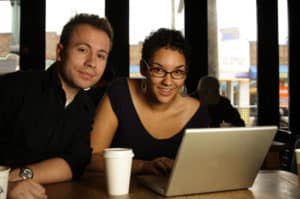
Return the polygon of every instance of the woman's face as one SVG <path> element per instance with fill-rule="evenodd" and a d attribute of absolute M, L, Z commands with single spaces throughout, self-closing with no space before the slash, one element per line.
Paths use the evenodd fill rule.
<path fill-rule="evenodd" d="M 175 100 L 181 93 L 182 87 L 184 86 L 184 82 L 186 77 L 186 62 L 185 58 L 179 51 L 166 48 L 161 48 L 154 53 L 152 59 L 148 64 L 149 66 L 147 76 L 147 86 L 148 84 L 147 90 L 148 94 L 153 97 L 155 101 L 162 103 L 169 103 Z M 157 77 L 157 73 L 163 74 L 162 77 Z M 177 79 L 172 78 L 175 76 Z M 182 78 L 178 79 L 178 76 Z M 169 73 L 164 73 L 164 71 Z M 173 72 L 172 75 L 170 73 Z"/>

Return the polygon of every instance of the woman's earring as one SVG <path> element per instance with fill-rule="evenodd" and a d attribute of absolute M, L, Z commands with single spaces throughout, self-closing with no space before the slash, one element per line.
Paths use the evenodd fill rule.
<path fill-rule="evenodd" d="M 146 79 L 142 79 L 141 82 L 141 89 L 142 93 L 146 93 L 147 89 L 147 84 Z"/>
<path fill-rule="evenodd" d="M 187 94 L 187 89 L 185 84 L 184 84 L 181 89 L 181 95 L 183 96 L 187 96 L 188 92 Z"/>

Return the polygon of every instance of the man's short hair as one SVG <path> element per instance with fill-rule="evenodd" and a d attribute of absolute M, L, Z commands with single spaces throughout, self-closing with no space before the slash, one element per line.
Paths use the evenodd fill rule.
<path fill-rule="evenodd" d="M 107 19 L 103 17 L 99 17 L 98 15 L 82 13 L 81 14 L 77 14 L 73 17 L 64 25 L 60 38 L 60 42 L 64 47 L 68 47 L 69 41 L 74 30 L 78 25 L 86 24 L 91 26 L 106 33 L 109 38 L 111 42 L 111 46 L 112 46 L 113 38 L 113 31 L 112 27 L 110 23 Z"/>

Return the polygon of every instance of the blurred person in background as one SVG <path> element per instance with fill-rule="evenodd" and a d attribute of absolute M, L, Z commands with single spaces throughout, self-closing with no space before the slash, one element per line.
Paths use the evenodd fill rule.
<path fill-rule="evenodd" d="M 205 104 L 208 108 L 211 119 L 210 127 L 215 127 L 236 126 L 245 126 L 245 123 L 241 117 L 237 109 L 232 106 L 229 99 L 219 94 L 219 83 L 218 79 L 212 76 L 204 76 L 199 80 L 198 85 L 196 91 L 190 95 L 200 100 L 202 104 Z"/>

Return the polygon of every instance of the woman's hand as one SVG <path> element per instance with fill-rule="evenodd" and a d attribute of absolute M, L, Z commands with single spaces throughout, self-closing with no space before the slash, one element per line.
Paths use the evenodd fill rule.
<path fill-rule="evenodd" d="M 156 175 L 168 175 L 170 172 L 173 166 L 174 160 L 170 159 L 166 157 L 160 157 L 150 161 L 145 161 L 141 169 L 141 172 L 139 173 L 148 173 Z"/>
<path fill-rule="evenodd" d="M 47 199 L 46 191 L 44 187 L 38 183 L 31 179 L 27 179 L 29 180 L 24 180 L 13 182 L 9 182 L 8 189 L 8 199 Z"/>

